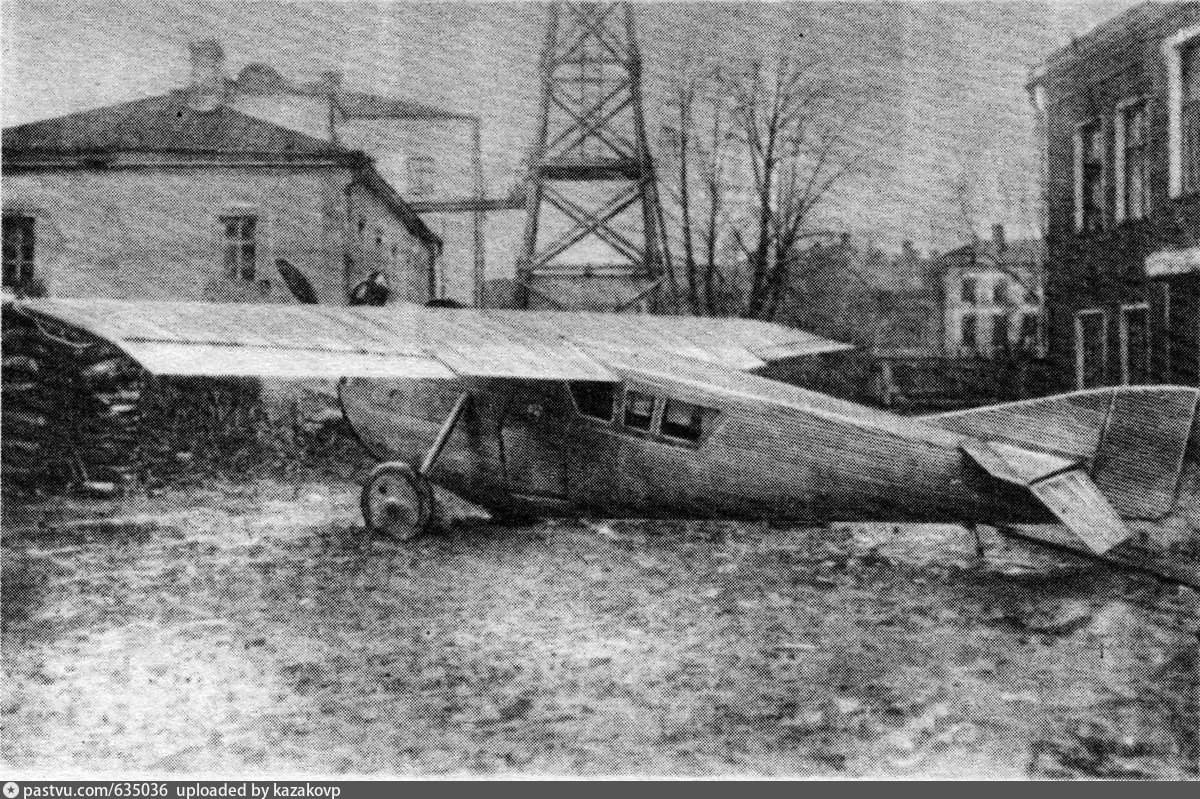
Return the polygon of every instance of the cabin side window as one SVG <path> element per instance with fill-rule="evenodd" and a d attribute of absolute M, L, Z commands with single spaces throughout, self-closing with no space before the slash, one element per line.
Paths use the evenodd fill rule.
<path fill-rule="evenodd" d="M 627 391 L 624 410 L 624 425 L 632 429 L 647 431 L 651 429 L 656 403 L 656 397 L 636 391 Z"/>
<path fill-rule="evenodd" d="M 615 402 L 615 386 L 610 383 L 594 381 L 575 381 L 568 384 L 576 406 L 581 414 L 596 419 L 608 422 L 612 421 Z"/>
<path fill-rule="evenodd" d="M 703 436 L 706 418 L 713 413 L 710 409 L 673 399 L 668 399 L 664 409 L 660 430 L 663 436 L 683 440 L 689 442 L 698 442 Z"/>

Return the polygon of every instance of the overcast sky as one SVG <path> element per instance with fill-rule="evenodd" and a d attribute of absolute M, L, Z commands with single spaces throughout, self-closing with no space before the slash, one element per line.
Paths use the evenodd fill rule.
<path fill-rule="evenodd" d="M 1031 231 L 1036 221 L 1036 176 L 1032 116 L 1024 88 L 1029 69 L 1074 36 L 1134 4 L 1126 0 L 1100 0 L 1084 3 L 636 3 L 635 8 L 645 67 L 648 125 L 653 131 L 661 121 L 667 82 L 685 50 L 721 60 L 783 48 L 819 58 L 832 72 L 876 97 L 851 135 L 867 157 L 864 173 L 841 189 L 835 211 L 852 231 L 893 249 L 908 237 L 923 247 L 953 247 L 963 236 L 962 211 L 953 185 L 965 178 L 971 186 L 971 212 L 982 229 L 1003 221 L 1016 231 Z M 187 41 L 212 37 L 224 43 L 231 75 L 249 62 L 264 61 L 292 79 L 311 79 L 327 68 L 344 71 L 346 85 L 480 114 L 484 118 L 489 187 L 498 195 L 516 181 L 532 130 L 537 100 L 536 64 L 545 29 L 545 5 L 532 3 L 297 2 L 109 0 L 100 3 L 3 0 L 3 119 L 6 126 L 155 94 L 183 85 L 188 77 Z"/>

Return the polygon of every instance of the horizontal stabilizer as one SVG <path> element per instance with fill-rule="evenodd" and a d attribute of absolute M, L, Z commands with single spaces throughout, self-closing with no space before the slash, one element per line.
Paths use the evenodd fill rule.
<path fill-rule="evenodd" d="M 1130 537 L 1132 533 L 1086 473 L 1081 470 L 1073 470 L 1043 480 L 1030 486 L 1034 494 L 1074 533 L 1097 555 L 1101 555 Z"/>
<path fill-rule="evenodd" d="M 1060 457 L 992 441 L 967 440 L 960 447 L 971 459 L 991 475 L 1003 481 L 1027 487 L 1049 510 L 1098 556 L 1130 537 L 1131 533 L 1119 515 L 1079 463 Z"/>
<path fill-rule="evenodd" d="M 995 441 L 968 440 L 960 446 L 971 458 L 991 475 L 1007 482 L 1028 486 L 1034 482 L 1075 467 L 1077 462 L 1054 455 L 1025 449 Z"/>

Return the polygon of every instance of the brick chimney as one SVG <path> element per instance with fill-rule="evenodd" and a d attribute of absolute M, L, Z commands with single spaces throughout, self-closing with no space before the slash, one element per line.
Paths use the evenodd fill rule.
<path fill-rule="evenodd" d="M 188 88 L 188 106 L 194 110 L 204 112 L 214 110 L 224 104 L 226 92 L 226 77 L 224 73 L 224 53 L 220 43 L 215 40 L 208 39 L 189 43 L 191 62 L 191 79 Z"/>

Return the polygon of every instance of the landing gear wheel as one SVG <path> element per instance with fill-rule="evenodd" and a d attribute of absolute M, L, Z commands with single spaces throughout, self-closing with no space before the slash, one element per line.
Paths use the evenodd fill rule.
<path fill-rule="evenodd" d="M 434 499 L 432 485 L 407 464 L 388 461 L 376 467 L 364 485 L 361 497 L 361 510 L 368 535 L 384 535 L 402 541 L 407 541 L 424 532 L 431 522 L 434 512 Z"/>

